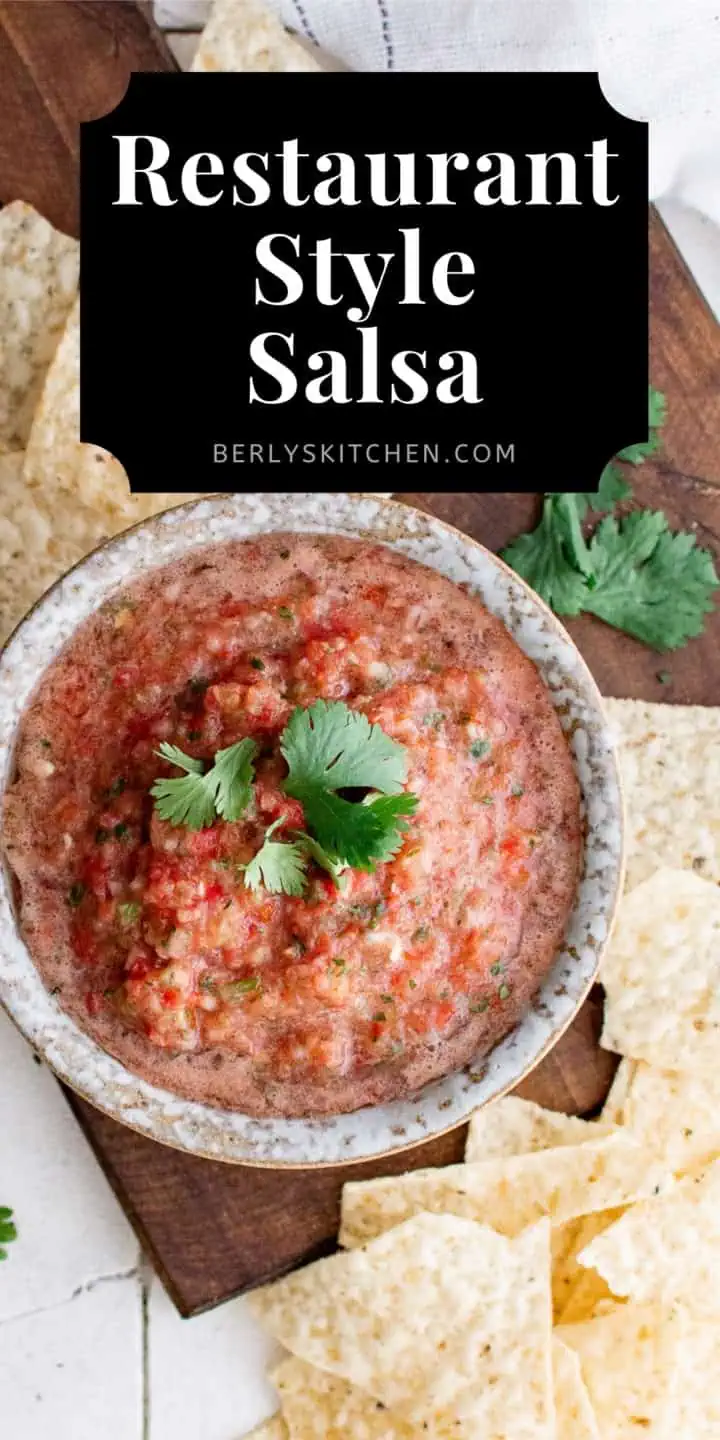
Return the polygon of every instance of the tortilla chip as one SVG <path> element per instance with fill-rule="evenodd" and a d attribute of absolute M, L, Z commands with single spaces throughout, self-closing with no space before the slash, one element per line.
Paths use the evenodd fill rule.
<path fill-rule="evenodd" d="M 666 1313 L 660 1306 L 619 1306 L 613 1312 L 581 1324 L 560 1326 L 554 1335 L 578 1354 L 584 1380 L 603 1440 L 667 1440 L 673 1435 L 680 1436 L 673 1426 L 678 1414 L 680 1362 L 685 1336 L 683 1316 L 677 1312 Z"/>
<path fill-rule="evenodd" d="M 601 1112 L 600 1121 L 609 1125 L 623 1125 L 625 1108 L 628 1092 L 632 1083 L 636 1063 L 623 1057 L 620 1062 Z"/>
<path fill-rule="evenodd" d="M 556 1414 L 557 1440 L 601 1440 L 595 1416 L 583 1378 L 580 1363 L 576 1353 L 555 1337 L 552 1351 L 555 1408 Z"/>
<path fill-rule="evenodd" d="M 295 1358 L 290 1358 L 282 1363 L 270 1376 L 280 1395 L 283 1414 L 290 1440 L 365 1440 L 421 1440 L 422 1432 L 391 1413 L 383 1404 L 364 1391 L 342 1379 Z"/>
<path fill-rule="evenodd" d="M 245 1436 L 243 1440 L 292 1440 L 288 1427 L 282 1415 L 276 1414 L 256 1427 Z"/>
<path fill-rule="evenodd" d="M 502 1235 L 513 1236 L 545 1215 L 556 1225 L 597 1210 L 606 1210 L 653 1193 L 665 1177 L 661 1164 L 621 1130 L 600 1139 L 501 1160 L 424 1170 L 362 1182 L 350 1182 L 343 1187 L 340 1244 L 349 1247 L 360 1245 L 421 1212 L 462 1216 L 491 1225 Z"/>
<path fill-rule="evenodd" d="M 49 519 L 38 507 L 33 496 L 27 490 L 22 481 L 23 453 L 0 455 L 0 573 L 14 562 L 26 556 L 32 565 L 36 557 L 45 554 L 52 535 L 52 528 Z"/>
<path fill-rule="evenodd" d="M 41 493 L 29 491 L 22 478 L 23 454 L 0 455 L 0 644 L 4 641 L 21 618 L 45 590 L 86 552 L 88 537 L 83 523 L 70 510 L 54 517 Z"/>
<path fill-rule="evenodd" d="M 716 1071 L 720 1044 L 720 889 L 706 880 L 682 871 L 662 870 L 624 897 L 621 903 L 616 929 L 600 971 L 606 992 L 605 1021 L 600 1044 L 607 1048 L 666 1069 Z"/>
<path fill-rule="evenodd" d="M 31 489 L 40 491 L 53 516 L 71 499 L 73 510 L 73 528 L 83 533 L 86 549 L 144 518 L 196 497 L 190 494 L 162 493 L 147 495 L 131 495 L 127 475 L 117 460 L 102 448 L 80 443 L 80 334 L 78 301 L 71 311 L 48 373 L 33 423 L 24 463 L 23 478 Z"/>
<path fill-rule="evenodd" d="M 553 1308 L 556 1323 L 573 1323 L 593 1318 L 603 1304 L 613 1298 L 607 1283 L 595 1270 L 579 1263 L 578 1256 L 595 1238 L 607 1229 L 626 1212 L 626 1207 L 616 1207 L 612 1209 L 585 1216 L 573 1223 L 574 1227 L 566 1252 L 554 1263 L 552 1280 Z"/>
<path fill-rule="evenodd" d="M 685 1440 L 686 1436 L 694 1440 L 716 1440 L 720 1433 L 720 1389 L 716 1382 L 720 1369 L 720 1327 L 707 1321 L 696 1322 L 688 1318 L 686 1342 L 680 1354 L 678 1392 L 679 1414 L 676 1434 L 677 1440 Z"/>
<path fill-rule="evenodd" d="M 530 1101 L 514 1096 L 509 1096 L 500 1099 L 478 1111 L 471 1117 L 465 1153 L 465 1162 L 481 1162 L 534 1152 L 564 1145 L 576 1145 L 588 1139 L 598 1137 L 599 1127 L 593 1123 L 559 1112 L 549 1111 Z"/>
<path fill-rule="evenodd" d="M 567 1145 L 575 1145 L 610 1132 L 610 1127 L 545 1109 L 533 1102 L 509 1095 L 475 1113 L 471 1119 L 465 1154 L 465 1163 L 480 1163 Z M 578 1239 L 583 1231 L 583 1220 L 574 1219 L 553 1227 L 551 1240 L 553 1313 L 557 1315 L 564 1306 L 568 1287 L 587 1274 L 574 1260 L 578 1247 Z"/>
<path fill-rule="evenodd" d="M 215 0 L 209 20 L 203 32 L 191 66 L 192 71 L 218 72 L 241 72 L 256 71 L 267 72 L 318 71 L 322 68 L 312 54 L 286 30 L 278 19 L 256 0 Z"/>
<path fill-rule="evenodd" d="M 363 1249 L 324 1259 L 250 1296 L 250 1308 L 276 1338 L 295 1355 L 360 1387 L 435 1440 L 476 1440 L 477 1435 L 512 1435 L 514 1440 L 552 1440 L 551 1347 L 549 1276 L 549 1227 L 545 1221 L 509 1241 L 486 1226 L 448 1216 L 420 1215 Z"/>
<path fill-rule="evenodd" d="M 627 820 L 627 889 L 633 888 L 663 866 L 694 870 L 709 880 L 720 884 L 720 708 L 656 704 L 624 699 L 605 700 L 604 704 L 619 741 L 618 756 L 626 800 Z"/>
<path fill-rule="evenodd" d="M 718 1160 L 701 1178 L 689 1177 L 679 1181 L 663 1195 L 637 1204 L 579 1254 L 580 1263 L 594 1268 L 605 1279 L 614 1295 L 631 1298 L 636 1304 L 656 1302 L 668 1308 L 678 1301 L 697 1317 L 720 1317 L 720 1164 Z"/>
<path fill-rule="evenodd" d="M 79 261 L 78 242 L 56 230 L 31 206 L 17 200 L 0 210 L 0 455 L 24 449 L 45 375 L 58 343 L 65 322 L 77 292 Z"/>
<path fill-rule="evenodd" d="M 68 494 L 89 508 L 107 509 L 109 514 L 117 512 L 129 497 L 129 486 L 123 467 L 106 452 L 91 446 L 81 446 L 79 438 L 80 401 L 79 397 L 80 353 L 79 300 L 69 316 L 46 379 L 31 431 L 25 460 L 24 477 L 27 484 L 45 490 L 48 500 Z"/>
<path fill-rule="evenodd" d="M 720 1155 L 720 1062 L 716 1071 L 696 1072 L 663 1071 L 640 1062 L 635 1069 L 626 1104 L 626 1123 L 638 1139 L 656 1152 L 676 1175 L 681 1176 L 706 1167 Z"/>

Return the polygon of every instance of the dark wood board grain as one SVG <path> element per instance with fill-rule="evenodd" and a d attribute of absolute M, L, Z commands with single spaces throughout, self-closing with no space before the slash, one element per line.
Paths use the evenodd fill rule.
<path fill-rule="evenodd" d="M 342 1179 L 455 1161 L 463 1154 L 464 1126 L 423 1146 L 376 1163 L 316 1171 L 275 1171 L 227 1165 L 191 1157 L 153 1142 L 119 1125 L 68 1091 L 69 1100 L 124 1207 L 182 1314 L 190 1316 L 333 1247 Z M 0 204 L 19 197 L 32 202 L 59 227 L 77 233 L 77 123 L 112 109 L 124 91 L 131 69 L 170 69 L 175 65 L 145 8 L 125 0 L 13 0 L 0 4 Z M 673 525 L 696 527 L 703 544 L 720 547 L 720 332 L 657 216 L 651 218 L 651 374 L 668 396 L 669 416 L 662 456 L 636 473 L 638 500 L 665 510 Z M 674 657 L 661 658 L 594 621 L 576 620 L 570 628 L 605 693 L 697 703 L 720 703 L 720 616 L 714 616 L 704 636 Z M 597 1047 L 602 1001 L 596 990 L 559 1044 L 519 1090 L 549 1107 L 585 1114 L 602 1102 L 613 1072 L 614 1060 Z M 495 550 L 535 521 L 538 498 L 524 495 L 442 493 L 403 497 L 443 517 Z M 552 456 L 546 474 L 538 475 L 538 490 L 552 487 Z M 604 403 L 613 403 L 611 375 Z M 669 671 L 671 682 L 662 686 L 657 676 Z"/>
<path fill-rule="evenodd" d="M 160 31 L 153 23 L 148 6 L 118 0 L 0 0 L 0 205 L 19 198 L 34 205 L 58 228 L 77 237 L 79 230 L 79 123 L 112 111 L 124 94 L 132 70 L 161 71 L 178 68 Z"/>

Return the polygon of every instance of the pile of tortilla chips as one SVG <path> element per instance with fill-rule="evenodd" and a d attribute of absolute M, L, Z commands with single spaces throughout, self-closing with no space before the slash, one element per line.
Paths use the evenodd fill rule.
<path fill-rule="evenodd" d="M 192 497 L 183 494 L 131 495 L 128 479 L 121 465 L 105 451 L 79 442 L 79 308 L 77 296 L 79 256 L 78 242 L 58 232 L 31 207 L 18 200 L 0 211 L 0 644 L 31 605 L 58 578 L 97 544 L 141 519 Z"/>
<path fill-rule="evenodd" d="M 131 495 L 126 471 L 107 451 L 79 442 L 79 371 L 78 242 L 56 230 L 30 206 L 19 200 L 0 210 L 0 645 L 41 593 L 100 542 L 144 518 L 194 497 L 184 494 Z M 257 0 L 216 0 L 192 67 L 201 71 L 319 71 L 318 60 Z"/>
<path fill-rule="evenodd" d="M 476 1114 L 471 1121 L 464 1164 L 345 1185 L 338 1253 L 257 1292 L 250 1300 L 255 1314 L 290 1354 L 271 1373 L 281 1401 L 279 1413 L 254 1433 L 258 1440 L 632 1440 L 709 1440 L 720 1437 L 720 1130 L 720 857 L 719 716 L 704 709 L 610 701 L 628 803 L 629 883 L 603 970 L 607 996 L 603 1044 L 623 1055 L 603 1112 L 592 1122 L 543 1110 L 528 1101 L 508 1096 Z"/>

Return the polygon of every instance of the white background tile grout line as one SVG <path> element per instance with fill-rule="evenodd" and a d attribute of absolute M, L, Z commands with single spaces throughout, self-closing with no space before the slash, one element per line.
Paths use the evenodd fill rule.
<path fill-rule="evenodd" d="M 82 1296 L 93 1292 L 99 1287 L 109 1284 L 140 1278 L 140 1266 L 138 1265 L 130 1269 L 112 1274 L 101 1275 L 85 1283 L 79 1285 L 69 1294 L 46 1306 L 38 1306 L 24 1311 L 22 1310 L 0 1318 L 0 1327 L 11 1324 L 17 1321 L 24 1321 L 40 1315 L 45 1315 L 71 1304 Z"/>

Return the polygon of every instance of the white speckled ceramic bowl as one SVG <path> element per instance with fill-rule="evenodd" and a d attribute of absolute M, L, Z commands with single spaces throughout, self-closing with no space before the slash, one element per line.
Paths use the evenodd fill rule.
<path fill-rule="evenodd" d="M 217 495 L 152 518 L 91 554 L 44 597 L 17 629 L 0 658 L 0 790 L 12 776 L 14 739 L 21 714 L 43 671 L 79 624 L 119 586 L 133 580 L 148 567 L 164 564 L 200 545 L 278 529 L 366 537 L 382 542 L 468 586 L 503 620 L 521 647 L 538 665 L 568 736 L 581 784 L 587 824 L 584 872 L 563 947 L 532 1008 L 512 1033 L 474 1070 L 472 1065 L 430 1085 L 414 1098 L 332 1117 L 286 1120 L 253 1118 L 182 1099 L 138 1079 L 82 1032 L 48 993 L 19 934 L 9 871 L 0 874 L 0 999 L 32 1045 L 62 1079 L 106 1113 L 157 1140 L 194 1153 L 231 1162 L 272 1166 L 310 1166 L 359 1160 L 406 1147 L 451 1128 L 475 1109 L 517 1085 L 568 1026 L 593 983 L 612 922 L 622 883 L 622 807 L 617 768 L 599 693 L 583 660 L 557 618 L 499 559 L 457 530 L 425 514 L 389 500 L 359 495 Z"/>

